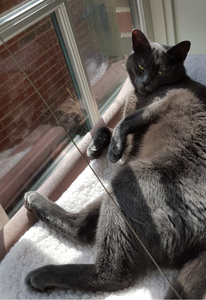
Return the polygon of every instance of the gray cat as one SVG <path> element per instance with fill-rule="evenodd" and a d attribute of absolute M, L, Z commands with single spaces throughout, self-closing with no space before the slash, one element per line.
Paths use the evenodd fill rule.
<path fill-rule="evenodd" d="M 85 265 L 81 264 L 59 265 L 50 265 L 35 270 L 29 273 L 26 278 L 26 284 L 39 292 L 51 287 L 78 289 L 89 291 L 113 291 L 126 288 L 144 274 L 147 268 L 153 268 L 154 264 L 120 214 L 117 206 L 160 267 L 174 267 L 180 270 L 173 283 L 174 288 L 181 298 L 202 298 L 206 292 L 206 133 L 206 87 L 190 79 L 187 75 L 183 63 L 191 46 L 189 41 L 182 42 L 172 47 L 163 46 L 149 41 L 139 29 L 132 32 L 133 50 L 127 61 L 127 70 L 134 88 L 135 96 L 132 103 L 128 101 L 125 108 L 125 116 L 113 131 L 106 127 L 102 127 L 97 131 L 91 144 L 88 149 L 88 154 L 92 159 L 100 157 L 104 149 L 108 148 L 108 159 L 115 164 L 121 157 L 124 162 L 121 168 L 111 182 L 110 192 L 116 202 L 117 207 L 107 194 L 101 201 L 91 205 L 88 209 L 74 214 L 66 211 L 57 205 L 35 192 L 28 192 L 25 196 L 25 206 L 36 213 L 37 217 L 47 223 L 70 239 L 81 244 L 95 243 L 97 255 L 95 264 Z M 177 294 L 170 288 L 165 298 L 177 298 Z"/>

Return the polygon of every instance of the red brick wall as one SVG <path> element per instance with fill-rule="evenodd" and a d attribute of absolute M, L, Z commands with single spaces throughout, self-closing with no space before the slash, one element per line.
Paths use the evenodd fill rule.
<path fill-rule="evenodd" d="M 124 32 L 124 33 L 126 32 L 131 33 L 133 29 L 133 26 L 131 17 L 131 13 L 128 11 L 124 12 L 125 11 L 121 12 L 117 12 L 117 18 L 120 32 Z"/>
<path fill-rule="evenodd" d="M 50 16 L 48 16 L 6 43 L 7 45 L 24 70 L 35 85 L 50 107 L 54 110 L 66 100 L 69 95 L 66 89 L 67 88 L 73 93 L 75 93 L 72 81 L 63 56 Z M 20 143 L 26 137 L 37 127 L 41 124 L 46 123 L 51 116 L 48 109 L 14 61 L 4 46 L 0 46 L 0 89 L 1 93 L 0 102 L 0 151 L 10 148 Z"/>

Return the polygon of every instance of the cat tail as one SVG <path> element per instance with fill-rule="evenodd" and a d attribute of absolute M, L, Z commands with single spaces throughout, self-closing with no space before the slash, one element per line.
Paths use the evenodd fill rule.
<path fill-rule="evenodd" d="M 177 292 L 181 299 L 202 299 L 206 294 L 206 251 L 203 251 L 195 258 L 187 262 L 180 271 L 176 278 L 174 280 L 172 284 L 176 292 Z M 166 299 L 176 299 L 178 298 L 174 291 L 170 288 L 165 298 Z"/>

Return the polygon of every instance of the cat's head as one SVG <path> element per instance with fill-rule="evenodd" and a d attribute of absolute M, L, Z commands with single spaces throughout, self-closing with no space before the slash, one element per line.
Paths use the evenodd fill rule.
<path fill-rule="evenodd" d="M 147 95 L 151 93 L 155 90 L 164 85 L 177 82 L 185 77 L 186 75 L 185 69 L 183 64 L 188 52 L 190 48 L 190 41 L 184 41 L 172 47 L 164 46 L 157 43 L 150 42 L 140 30 L 136 29 L 132 31 L 133 53 L 129 57 L 127 61 L 126 67 L 132 83 L 134 86 L 137 92 L 143 95 Z"/>

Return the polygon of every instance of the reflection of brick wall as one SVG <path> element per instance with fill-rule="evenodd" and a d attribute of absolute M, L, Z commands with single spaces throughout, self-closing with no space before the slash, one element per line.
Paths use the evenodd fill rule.
<path fill-rule="evenodd" d="M 113 0 L 104 0 L 106 1 L 98 0 L 83 1 L 81 0 L 69 0 L 68 3 L 69 11 L 71 12 L 71 16 L 80 50 L 85 62 L 89 55 L 98 53 L 99 57 L 103 54 L 107 56 L 110 59 L 116 57 L 122 56 L 123 54 L 120 48 L 120 43 L 118 25 L 115 4 Z M 96 57 L 96 62 L 98 59 Z"/>
<path fill-rule="evenodd" d="M 130 9 L 129 7 L 119 7 L 121 8 L 117 8 L 116 12 L 117 14 L 117 18 L 120 32 L 123 33 L 127 33 L 131 34 L 133 27 L 131 16 Z"/>
<path fill-rule="evenodd" d="M 66 87 L 74 93 L 73 85 L 54 29 L 49 15 L 41 21 L 32 26 L 17 36 L 8 41 L 7 45 L 13 54 L 40 92 L 51 108 L 55 110 L 69 97 Z M 27 136 L 37 127 L 41 124 L 46 123 L 51 116 L 47 108 L 24 75 L 18 67 L 3 45 L 0 48 L 0 86 L 1 90 L 0 107 L 0 151 L 10 148 L 22 141 Z"/>
<path fill-rule="evenodd" d="M 116 12 L 118 25 L 121 36 L 121 42 L 123 50 L 127 55 L 131 53 L 132 48 L 131 41 L 131 34 L 133 27 L 132 19 L 131 14 L 130 5 L 128 0 L 115 0 L 116 6 Z"/>
<path fill-rule="evenodd" d="M 88 18 L 83 18 L 83 16 L 87 8 L 86 3 L 81 0 L 72 0 L 68 2 L 68 5 L 69 9 L 72 13 L 71 14 L 72 21 L 75 31 L 76 37 L 79 47 L 80 50 L 83 54 L 84 59 L 88 49 L 92 48 L 92 44 L 99 43 L 98 40 L 93 41 L 92 36 L 92 31 L 90 27 L 88 22 Z"/>

